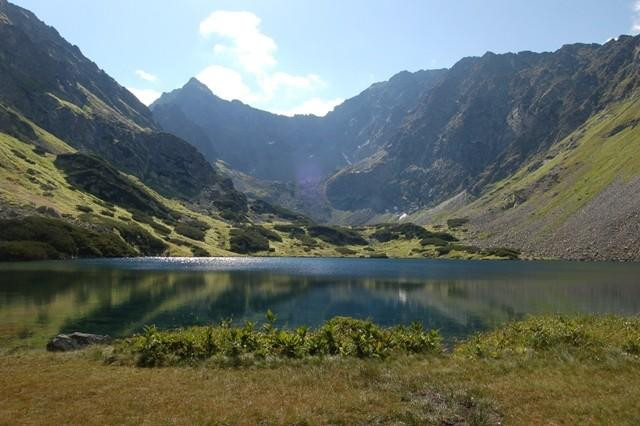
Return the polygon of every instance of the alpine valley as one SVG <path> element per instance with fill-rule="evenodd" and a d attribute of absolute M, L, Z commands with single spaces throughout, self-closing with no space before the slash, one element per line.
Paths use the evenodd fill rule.
<path fill-rule="evenodd" d="M 0 0 L 0 258 L 7 260 L 137 256 L 229 256 L 234 255 L 495 258 L 545 258 L 640 261 L 640 37 L 621 36 L 604 44 L 571 44 L 546 53 L 524 52 L 463 58 L 451 68 L 399 73 L 387 81 L 376 83 L 322 117 L 276 115 L 236 101 L 222 100 L 194 77 L 179 89 L 164 94 L 148 108 L 31 12 Z"/>

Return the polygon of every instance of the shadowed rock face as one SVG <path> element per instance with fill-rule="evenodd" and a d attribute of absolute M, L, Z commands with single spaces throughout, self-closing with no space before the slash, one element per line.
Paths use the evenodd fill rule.
<path fill-rule="evenodd" d="M 143 182 L 165 195 L 195 200 L 211 186 L 222 192 L 221 179 L 212 167 L 194 147 L 175 136 L 162 132 L 154 122 L 151 112 L 130 93 L 83 55 L 77 47 L 68 43 L 52 28 L 40 21 L 29 11 L 3 1 L 0 5 L 0 103 L 5 119 L 0 119 L 0 131 L 15 134 L 18 130 L 12 124 L 17 120 L 10 120 L 10 114 L 19 114 L 79 150 L 93 153 L 119 169 L 140 178 Z"/>
<path fill-rule="evenodd" d="M 229 102 L 217 97 L 205 85 L 192 78 L 184 87 L 165 94 L 151 106 L 155 119 L 166 130 L 176 134 L 194 145 L 212 161 L 216 158 L 216 154 L 235 169 L 262 179 L 299 182 L 306 181 L 319 181 L 341 168 L 375 153 L 399 127 L 407 112 L 415 107 L 421 94 L 433 87 L 444 74 L 444 69 L 413 73 L 401 72 L 387 82 L 375 84 L 357 96 L 343 103 L 325 117 L 305 116 L 286 117 L 255 109 L 238 101 Z"/>
<path fill-rule="evenodd" d="M 553 53 L 487 54 L 480 58 L 466 58 L 457 63 L 435 87 L 423 96 L 418 105 L 399 131 L 389 139 L 385 154 L 344 169 L 328 182 L 327 196 L 335 207 L 347 210 L 370 208 L 380 211 L 398 206 L 402 211 L 432 206 L 464 190 L 478 195 L 489 184 L 510 175 L 533 156 L 544 151 L 576 129 L 590 117 L 607 105 L 632 93 L 638 88 L 638 38 L 622 37 L 605 45 L 568 45 Z"/>

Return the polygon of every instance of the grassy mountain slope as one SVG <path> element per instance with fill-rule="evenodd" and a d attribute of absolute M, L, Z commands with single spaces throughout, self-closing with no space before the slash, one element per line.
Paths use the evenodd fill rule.
<path fill-rule="evenodd" d="M 483 196 L 455 214 L 469 216 L 477 231 L 476 238 L 490 244 L 498 243 L 521 248 L 536 256 L 576 259 L 607 259 L 640 260 L 640 126 L 640 96 L 636 95 L 624 101 L 612 105 L 594 116 L 564 139 L 551 147 L 549 151 L 531 161 L 509 178 L 497 183 Z"/>

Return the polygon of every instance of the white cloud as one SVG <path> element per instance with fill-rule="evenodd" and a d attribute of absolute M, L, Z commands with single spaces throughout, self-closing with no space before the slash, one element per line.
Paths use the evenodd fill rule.
<path fill-rule="evenodd" d="M 242 75 L 238 72 L 232 69 L 217 65 L 212 65 L 201 71 L 196 77 L 198 80 L 210 88 L 213 93 L 222 98 L 228 100 L 238 99 L 246 103 L 251 103 L 257 101 L 256 97 L 248 86 L 244 82 Z"/>
<path fill-rule="evenodd" d="M 139 89 L 128 87 L 127 89 L 132 93 L 144 104 L 148 106 L 161 96 L 160 92 L 150 89 Z"/>
<path fill-rule="evenodd" d="M 298 114 L 312 114 L 320 117 L 325 115 L 332 110 L 338 105 L 345 101 L 341 98 L 337 98 L 330 100 L 326 100 L 319 98 L 312 98 L 291 109 L 277 112 L 278 113 L 283 115 L 292 116 Z"/>
<path fill-rule="evenodd" d="M 254 13 L 243 11 L 215 11 L 200 23 L 200 34 L 205 37 L 215 35 L 227 39 L 230 45 L 217 44 L 214 48 L 215 53 L 232 53 L 240 65 L 247 71 L 253 74 L 265 73 L 270 68 L 275 66 L 277 62 L 274 56 L 277 46 L 274 40 L 262 33 L 259 28 L 261 21 Z"/>
<path fill-rule="evenodd" d="M 263 76 L 259 79 L 259 84 L 264 96 L 268 99 L 274 96 L 279 90 L 312 91 L 326 86 L 326 83 L 320 79 L 320 77 L 314 74 L 309 74 L 305 76 L 297 76 L 282 72 L 277 72 L 272 74 Z"/>
<path fill-rule="evenodd" d="M 634 13 L 632 22 L 631 33 L 635 35 L 640 34 L 640 0 L 635 0 L 632 7 Z"/>
<path fill-rule="evenodd" d="M 202 37 L 215 39 L 212 47 L 214 62 L 196 75 L 197 79 L 209 87 L 213 93 L 224 99 L 230 100 L 237 99 L 259 108 L 272 109 L 274 100 L 281 106 L 300 105 L 285 112 L 288 114 L 299 113 L 311 113 L 323 115 L 335 105 L 334 101 L 319 99 L 316 92 L 328 86 L 317 74 L 296 75 L 277 69 L 278 64 L 275 54 L 277 50 L 276 42 L 270 37 L 263 33 L 260 27 L 261 19 L 253 13 L 245 11 L 225 11 L 219 10 L 212 13 L 200 23 L 199 32 Z"/>
<path fill-rule="evenodd" d="M 157 80 L 157 76 L 153 74 L 147 72 L 141 69 L 135 70 L 135 74 L 142 79 L 149 82 L 154 82 Z"/>

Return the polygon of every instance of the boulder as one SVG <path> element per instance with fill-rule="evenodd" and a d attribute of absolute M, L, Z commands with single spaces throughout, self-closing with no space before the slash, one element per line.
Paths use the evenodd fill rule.
<path fill-rule="evenodd" d="M 46 349 L 50 351 L 62 352 L 67 351 L 77 350 L 92 344 L 102 344 L 109 343 L 111 340 L 110 336 L 106 335 L 100 335 L 77 332 L 69 334 L 60 334 L 51 339 L 47 344 Z"/>

